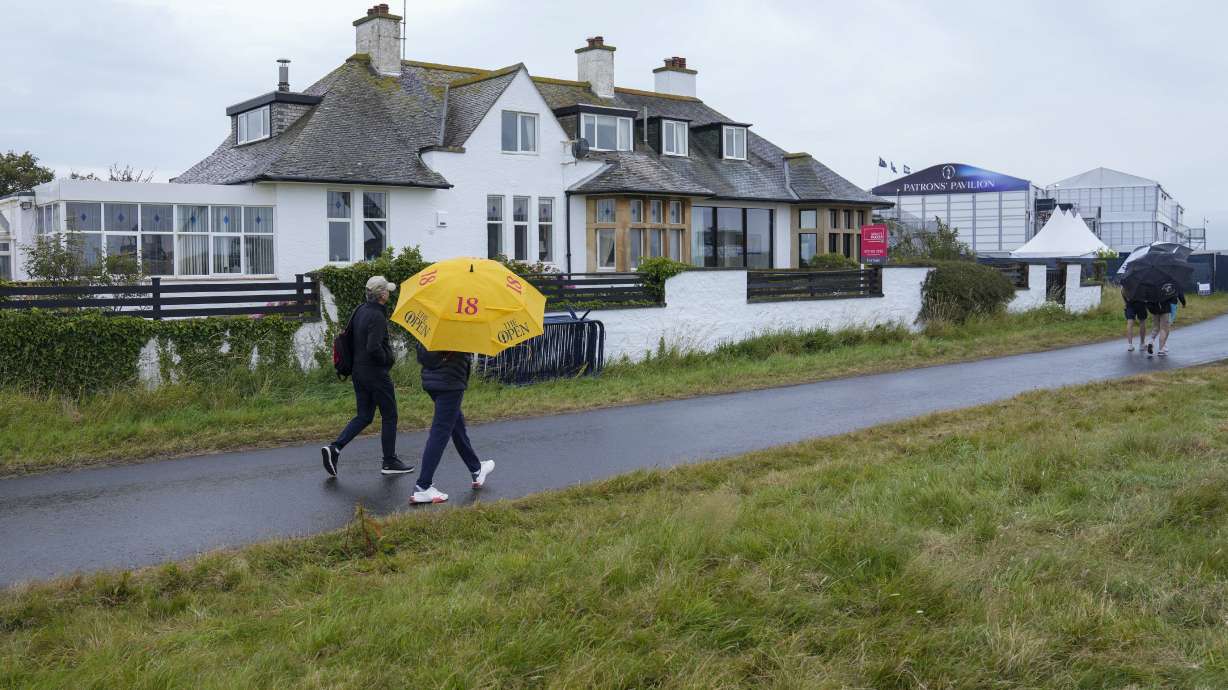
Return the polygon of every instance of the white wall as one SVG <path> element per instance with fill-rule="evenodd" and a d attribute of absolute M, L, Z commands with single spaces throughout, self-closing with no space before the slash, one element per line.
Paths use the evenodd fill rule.
<path fill-rule="evenodd" d="M 930 268 L 886 268 L 883 272 L 883 298 L 750 303 L 746 299 L 746 270 L 688 271 L 669 279 L 666 284 L 666 307 L 635 309 L 592 311 L 589 318 L 602 321 L 606 331 L 606 357 L 611 360 L 624 356 L 637 361 L 656 349 L 663 338 L 667 346 L 694 351 L 710 351 L 721 343 L 739 341 L 770 332 L 806 330 L 825 328 L 832 330 L 883 324 L 899 324 L 914 330 L 921 305 L 921 286 Z"/>
<path fill-rule="evenodd" d="M 1089 311 L 1099 306 L 1102 294 L 1102 287 L 1099 285 L 1080 287 L 1082 266 L 1078 264 L 1068 264 L 1066 278 L 1066 298 L 1065 307 L 1067 311 L 1074 313 L 1081 313 Z"/>
<path fill-rule="evenodd" d="M 449 229 L 436 231 L 433 235 L 450 240 L 422 244 L 428 259 L 440 259 L 458 255 L 487 256 L 486 200 L 488 195 L 503 195 L 503 248 L 506 255 L 513 256 L 515 246 L 512 218 L 513 196 L 530 196 L 528 259 L 537 262 L 538 198 L 549 197 L 554 199 L 553 264 L 565 268 L 565 189 L 600 169 L 601 164 L 594 161 L 577 161 L 571 156 L 569 140 L 526 71 L 522 68 L 464 144 L 465 153 L 427 151 L 423 157 L 427 165 L 441 173 L 455 187 L 438 194 L 449 215 Z M 504 110 L 538 114 L 538 152 L 530 154 L 511 154 L 502 152 L 502 114 Z M 572 234 L 573 268 L 584 270 L 584 217 L 582 200 L 575 200 L 572 211 Z M 441 249 L 438 254 L 432 253 L 437 245 Z"/>
<path fill-rule="evenodd" d="M 1028 269 L 1028 288 L 1024 290 L 1017 290 L 1014 298 L 1007 306 L 1008 312 L 1014 313 L 1023 312 L 1043 306 L 1047 298 L 1047 268 L 1045 264 L 1029 264 Z"/>

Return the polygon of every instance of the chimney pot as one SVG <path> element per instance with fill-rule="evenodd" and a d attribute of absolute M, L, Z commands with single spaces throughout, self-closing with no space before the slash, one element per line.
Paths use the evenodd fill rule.
<path fill-rule="evenodd" d="M 279 76 L 278 91 L 285 92 L 289 92 L 288 70 L 288 66 L 291 61 L 288 59 L 278 59 L 279 67 Z"/>
<path fill-rule="evenodd" d="M 696 97 L 696 71 L 687 68 L 687 62 L 685 57 L 673 56 L 664 59 L 664 65 L 653 70 L 654 74 L 655 91 L 659 93 L 691 97 Z"/>
<path fill-rule="evenodd" d="M 372 66 L 378 74 L 389 76 L 399 76 L 401 72 L 401 17 L 389 13 L 387 4 L 377 4 L 367 10 L 366 16 L 352 23 L 356 28 L 356 53 L 366 54 L 370 57 Z"/>

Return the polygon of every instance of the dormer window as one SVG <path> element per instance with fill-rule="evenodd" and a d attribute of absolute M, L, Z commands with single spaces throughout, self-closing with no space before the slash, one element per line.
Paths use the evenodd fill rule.
<path fill-rule="evenodd" d="M 632 147 L 632 118 L 592 114 L 582 114 L 582 135 L 588 142 L 591 149 L 601 151 L 630 151 Z"/>
<path fill-rule="evenodd" d="M 669 120 L 662 120 L 663 154 L 677 156 L 688 156 L 688 126 L 685 122 Z"/>
<path fill-rule="evenodd" d="M 270 121 L 270 109 L 268 105 L 236 115 L 237 117 L 237 144 L 244 144 L 268 138 L 271 132 Z"/>
<path fill-rule="evenodd" d="M 723 158 L 737 160 L 746 160 L 747 156 L 746 147 L 746 142 L 747 132 L 745 127 L 731 126 L 722 126 L 722 139 L 723 143 L 722 152 Z"/>

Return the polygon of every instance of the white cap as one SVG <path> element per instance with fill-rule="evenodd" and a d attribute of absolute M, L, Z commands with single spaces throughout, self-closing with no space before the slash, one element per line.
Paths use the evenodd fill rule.
<path fill-rule="evenodd" d="M 366 291 L 370 293 L 377 292 L 392 292 L 396 290 L 396 285 L 388 280 L 382 275 L 378 275 L 370 277 L 366 283 Z"/>

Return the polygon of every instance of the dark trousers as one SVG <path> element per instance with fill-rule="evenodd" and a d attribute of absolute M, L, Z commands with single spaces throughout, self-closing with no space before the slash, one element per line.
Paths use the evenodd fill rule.
<path fill-rule="evenodd" d="M 433 484 L 433 476 L 450 438 L 458 453 L 471 473 L 476 473 L 481 469 L 480 462 L 469 440 L 461 407 L 463 399 L 464 390 L 440 392 L 427 391 L 434 402 L 434 416 L 422 457 L 417 485 L 425 490 Z"/>
<path fill-rule="evenodd" d="M 334 443 L 337 448 L 343 448 L 364 429 L 373 422 L 375 411 L 378 407 L 381 417 L 381 445 L 384 459 L 394 458 L 396 454 L 395 448 L 397 419 L 397 408 L 394 385 L 387 370 L 377 368 L 355 367 L 352 377 L 355 392 L 357 411 L 356 415 L 342 431 Z"/>

